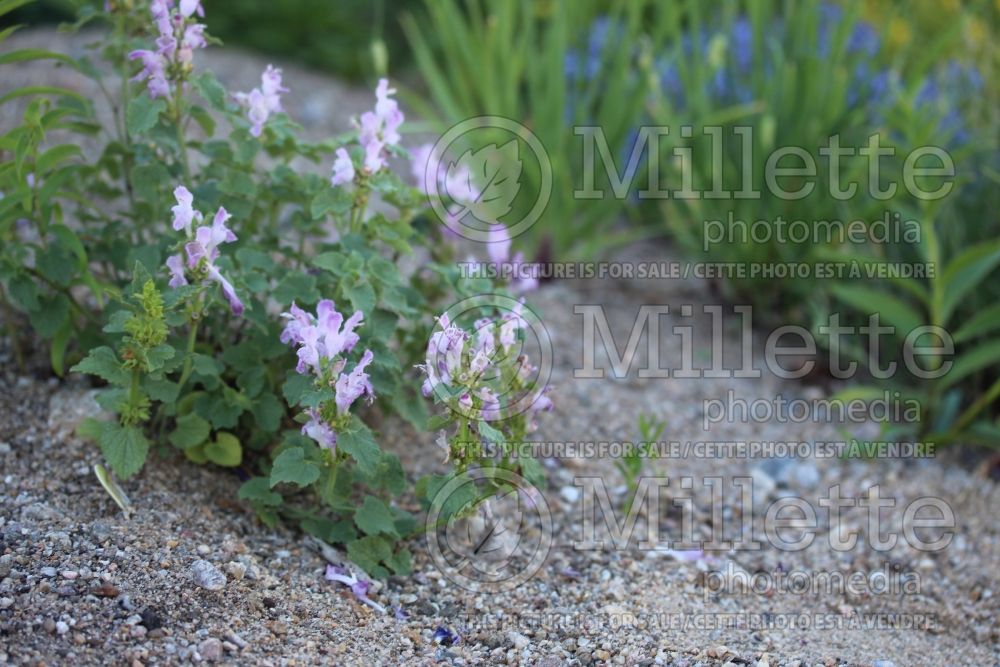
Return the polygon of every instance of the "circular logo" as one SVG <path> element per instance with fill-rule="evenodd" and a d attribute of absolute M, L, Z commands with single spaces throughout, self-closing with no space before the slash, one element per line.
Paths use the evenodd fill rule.
<path fill-rule="evenodd" d="M 442 222 L 455 234 L 476 242 L 491 242 L 490 229 L 499 223 L 506 227 L 511 238 L 523 233 L 540 219 L 549 201 L 553 184 L 551 162 L 540 140 L 530 129 L 515 121 L 499 116 L 479 116 L 462 121 L 445 132 L 431 149 L 424 171 L 424 190 L 428 195 L 431 206 Z M 534 156 L 535 165 L 530 178 L 526 179 L 524 147 Z M 533 185 L 529 188 L 521 187 L 527 180 Z"/>
<path fill-rule="evenodd" d="M 427 349 L 427 366 L 435 380 L 430 385 L 435 397 L 464 418 L 494 422 L 507 419 L 547 404 L 543 391 L 548 385 L 553 366 L 553 346 L 547 330 L 539 317 L 524 301 L 497 294 L 484 294 L 466 298 L 446 310 L 432 334 Z"/>
<path fill-rule="evenodd" d="M 527 581 L 541 568 L 552 546 L 552 517 L 546 500 L 536 487 L 519 475 L 508 470 L 476 468 L 454 477 L 435 494 L 425 524 L 430 557 L 441 574 L 454 584 L 473 592 L 499 592 L 513 589 Z M 484 484 L 502 488 L 501 492 L 471 510 Z"/>

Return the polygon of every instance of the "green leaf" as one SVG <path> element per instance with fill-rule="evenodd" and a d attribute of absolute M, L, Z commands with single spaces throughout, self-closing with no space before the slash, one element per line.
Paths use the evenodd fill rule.
<path fill-rule="evenodd" d="M 167 403 L 172 403 L 176 401 L 179 395 L 180 387 L 176 382 L 173 382 L 163 377 L 147 376 L 143 382 L 143 386 L 150 398 L 156 401 Z"/>
<path fill-rule="evenodd" d="M 976 286 L 1000 264 L 1000 240 L 981 243 L 968 248 L 950 262 L 941 276 L 944 292 L 941 304 L 940 324 L 945 325 L 963 297 Z"/>
<path fill-rule="evenodd" d="M 44 338 L 50 339 L 65 325 L 69 322 L 70 300 L 65 294 L 59 294 L 49 297 L 42 297 L 39 301 L 39 308 L 29 313 L 29 317 L 32 325 L 38 334 Z"/>
<path fill-rule="evenodd" d="M 273 298 L 282 305 L 289 305 L 294 301 L 300 304 L 312 304 L 318 302 L 320 297 L 317 287 L 317 281 L 315 276 L 297 272 L 287 273 L 285 278 L 276 286 L 272 294 Z"/>
<path fill-rule="evenodd" d="M 360 310 L 365 313 L 370 312 L 374 308 L 376 300 L 376 296 L 373 288 L 366 279 L 360 278 L 351 285 L 341 284 L 341 290 L 350 302 L 354 310 Z"/>
<path fill-rule="evenodd" d="M 344 275 L 345 265 L 347 258 L 344 254 L 333 251 L 329 251 L 321 254 L 315 257 L 312 262 L 314 266 L 328 271 L 338 276 Z"/>
<path fill-rule="evenodd" d="M 60 243 L 53 243 L 45 250 L 39 253 L 37 259 L 39 270 L 54 282 L 63 287 L 68 286 L 76 272 L 77 264 L 69 250 Z"/>
<path fill-rule="evenodd" d="M 299 405 L 305 395 L 314 389 L 314 382 L 312 377 L 290 371 L 286 380 L 282 387 L 282 392 L 288 404 L 293 407 Z"/>
<path fill-rule="evenodd" d="M 242 461 L 242 445 L 237 437 L 227 432 L 219 432 L 214 441 L 205 446 L 204 452 L 209 461 L 221 466 L 232 467 L 240 465 Z"/>
<path fill-rule="evenodd" d="M 383 536 L 367 536 L 347 544 L 347 551 L 349 559 L 373 577 L 384 578 L 389 572 L 379 564 L 393 558 L 392 544 L 390 539 Z"/>
<path fill-rule="evenodd" d="M 204 100 L 213 108 L 219 111 L 224 111 L 226 108 L 226 92 L 224 88 L 211 71 L 206 70 L 191 79 L 195 88 Z"/>
<path fill-rule="evenodd" d="M 249 501 L 253 503 L 271 507 L 276 507 L 281 505 L 283 500 L 281 495 L 271 490 L 268 479 L 263 477 L 254 477 L 243 484 L 238 491 L 238 498 Z"/>
<path fill-rule="evenodd" d="M 185 449 L 199 445 L 206 441 L 211 431 L 211 423 L 194 413 L 190 413 L 177 419 L 175 428 L 169 437 L 170 442 L 175 446 L 181 449 Z"/>
<path fill-rule="evenodd" d="M 975 347 L 956 358 L 952 367 L 938 382 L 941 390 L 952 386 L 960 380 L 979 370 L 994 364 L 1000 363 L 1000 339 Z"/>
<path fill-rule="evenodd" d="M 130 379 L 128 373 L 123 369 L 114 352 L 110 347 L 102 346 L 91 350 L 86 357 L 69 370 L 75 372 L 98 376 L 110 384 L 123 387 L 128 385 Z"/>
<path fill-rule="evenodd" d="M 890 294 L 873 290 L 871 287 L 865 287 L 849 285 L 834 285 L 831 289 L 834 296 L 845 303 L 864 313 L 871 314 L 877 313 L 881 315 L 881 322 L 895 327 L 895 335 L 902 338 L 923 324 L 923 319 L 920 314 L 907 304 Z"/>
<path fill-rule="evenodd" d="M 141 469 L 146 459 L 149 448 L 149 442 L 139 428 L 132 426 L 122 426 L 116 422 L 108 422 L 100 434 L 99 442 L 103 455 L 115 473 L 123 479 L 129 478 Z"/>
<path fill-rule="evenodd" d="M 398 538 L 392 512 L 381 500 L 367 494 L 362 504 L 355 512 L 354 520 L 359 529 L 367 535 L 375 535 L 381 533 L 387 534 Z"/>
<path fill-rule="evenodd" d="M 314 482 L 319 478 L 320 470 L 314 463 L 305 459 L 305 451 L 300 447 L 291 447 L 281 452 L 273 462 L 270 478 L 270 484 L 272 488 L 278 484 L 284 482 L 293 483 L 301 487 L 306 486 Z"/>
<path fill-rule="evenodd" d="M 403 548 L 398 551 L 390 558 L 385 560 L 390 569 L 398 576 L 409 576 L 412 571 L 411 552 L 407 549 Z"/>
<path fill-rule="evenodd" d="M 325 188 L 318 193 L 313 199 L 310 206 L 310 213 L 314 219 L 319 219 L 330 213 L 337 215 L 341 215 L 351 210 L 353 203 L 353 198 L 347 191 L 342 188 Z"/>
<path fill-rule="evenodd" d="M 480 434 L 488 441 L 495 444 L 502 444 L 506 442 L 506 438 L 504 437 L 503 433 L 493 427 L 487 421 L 479 421 L 477 427 Z"/>
<path fill-rule="evenodd" d="M 64 377 L 65 369 L 64 364 L 66 351 L 71 338 L 74 332 L 73 328 L 68 322 L 54 337 L 50 349 L 50 360 L 53 371 L 60 377 Z"/>
<path fill-rule="evenodd" d="M 145 133 L 156 125 L 160 114 L 166 111 L 166 104 L 164 100 L 159 98 L 154 100 L 147 95 L 140 95 L 130 100 L 126 112 L 126 123 L 128 132 L 133 135 Z"/>
<path fill-rule="evenodd" d="M 338 447 L 354 459 L 361 473 L 370 476 L 376 471 L 380 458 L 381 452 L 370 430 L 356 418 L 352 423 L 351 427 L 338 434 Z"/>
<path fill-rule="evenodd" d="M 996 303 L 980 311 L 973 316 L 966 320 L 953 336 L 954 342 L 959 343 L 964 342 L 998 329 L 1000 329 L 1000 303 Z"/>
<path fill-rule="evenodd" d="M 259 428 L 265 432 L 270 433 L 277 431 L 281 423 L 281 419 L 284 414 L 284 408 L 275 395 L 270 392 L 266 392 L 255 399 L 251 408 L 251 412 L 255 419 Z"/>

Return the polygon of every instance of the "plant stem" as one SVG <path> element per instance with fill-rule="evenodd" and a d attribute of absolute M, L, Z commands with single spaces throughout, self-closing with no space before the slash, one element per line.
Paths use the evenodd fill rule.
<path fill-rule="evenodd" d="M 191 181 L 191 171 L 184 134 L 184 128 L 182 108 L 182 93 L 183 91 L 182 82 L 178 81 L 175 87 L 174 96 L 174 105 L 173 114 L 179 153 L 185 182 L 189 186 L 193 185 Z"/>
<path fill-rule="evenodd" d="M 186 348 L 185 361 L 181 376 L 179 380 L 179 390 L 183 388 L 193 369 L 193 355 L 200 323 L 201 319 L 200 314 L 202 307 L 201 301 L 199 297 L 197 312 L 200 316 L 192 319 Z"/>

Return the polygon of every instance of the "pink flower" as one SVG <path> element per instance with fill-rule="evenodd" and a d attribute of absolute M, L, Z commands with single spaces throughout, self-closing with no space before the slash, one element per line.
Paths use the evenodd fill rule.
<path fill-rule="evenodd" d="M 337 441 L 336 432 L 325 422 L 321 418 L 318 412 L 314 408 L 305 412 L 310 418 L 308 422 L 302 427 L 301 432 L 315 441 L 322 447 L 332 451 L 335 450 Z"/>
<path fill-rule="evenodd" d="M 261 77 L 261 91 L 265 97 L 269 100 L 272 106 L 271 110 L 275 112 L 282 111 L 280 100 L 280 95 L 290 91 L 282 85 L 282 70 L 274 67 L 269 63 Z"/>
<path fill-rule="evenodd" d="M 282 71 L 269 64 L 261 75 L 261 86 L 253 89 L 248 93 L 236 93 L 234 97 L 239 103 L 247 108 L 248 119 L 251 123 L 250 134 L 256 138 L 261 135 L 263 127 L 271 114 L 281 112 L 282 110 L 280 95 L 289 91 L 282 86 Z"/>
<path fill-rule="evenodd" d="M 147 50 L 134 50 L 129 55 L 129 60 L 141 60 L 143 68 L 131 81 L 147 81 L 147 89 L 151 98 L 155 99 L 159 97 L 170 98 L 170 86 L 165 74 L 166 61 L 159 53 Z"/>
<path fill-rule="evenodd" d="M 214 264 L 207 265 L 207 273 L 208 279 L 218 283 L 221 287 L 225 297 L 230 304 L 231 309 L 234 315 L 239 316 L 244 312 L 244 305 L 238 297 L 232 284 L 222 275 Z"/>
<path fill-rule="evenodd" d="M 201 0 L 180 0 L 180 7 L 179 5 L 180 12 L 183 17 L 188 18 L 195 14 L 196 14 L 200 17 L 204 17 L 204 11 L 201 5 Z"/>
<path fill-rule="evenodd" d="M 384 152 L 387 147 L 398 145 L 400 139 L 399 129 L 405 118 L 396 100 L 389 97 L 397 91 L 389 88 L 387 78 L 379 81 L 376 91 L 376 101 L 375 110 L 363 113 L 359 120 L 359 142 L 365 150 L 364 168 L 373 173 L 385 166 Z"/>
<path fill-rule="evenodd" d="M 169 287 L 176 288 L 188 284 L 184 271 L 184 263 L 181 255 L 177 254 L 171 256 L 167 259 L 166 264 L 171 274 L 171 278 L 169 282 Z"/>
<path fill-rule="evenodd" d="M 411 151 L 411 173 L 416 184 L 425 194 L 429 194 L 426 187 L 426 183 L 429 175 L 430 180 L 436 181 L 439 164 L 439 159 L 433 152 L 433 144 L 426 143 L 419 146 Z"/>
<path fill-rule="evenodd" d="M 244 306 L 230 281 L 225 278 L 214 264 L 215 259 L 219 256 L 218 245 L 235 241 L 238 237 L 224 224 L 232 216 L 221 206 L 215 215 L 211 226 L 203 225 L 194 230 L 193 239 L 185 244 L 184 252 L 187 256 L 186 266 L 193 271 L 201 266 L 206 280 L 219 284 L 234 314 L 238 316 L 244 312 Z M 174 217 L 172 227 L 178 231 L 184 230 L 188 237 L 192 236 L 192 222 L 202 223 L 203 215 L 193 208 L 193 195 L 183 186 L 179 186 L 173 191 L 178 204 L 171 209 Z M 170 286 L 175 288 L 188 284 L 185 274 L 185 260 L 180 254 L 170 256 L 165 263 L 171 274 Z"/>
<path fill-rule="evenodd" d="M 177 204 L 171 208 L 173 215 L 173 221 L 172 226 L 175 231 L 184 231 L 190 234 L 192 222 L 196 221 L 200 223 L 202 219 L 201 213 L 193 209 L 193 195 L 184 185 L 176 187 L 173 193 L 177 202 Z"/>
<path fill-rule="evenodd" d="M 336 395 L 335 399 L 339 414 L 346 414 L 352 404 L 361 396 L 367 396 L 369 404 L 374 398 L 374 392 L 368 374 L 363 371 L 373 361 L 373 355 L 370 350 L 365 350 L 361 359 L 350 374 L 341 374 L 335 384 Z"/>
<path fill-rule="evenodd" d="M 194 268 L 202 258 L 206 258 L 210 264 L 219 256 L 218 246 L 222 244 L 236 241 L 237 237 L 224 223 L 232 216 L 221 206 L 215 215 L 211 226 L 200 226 L 195 233 L 195 240 L 186 245 L 189 267 Z"/>
<path fill-rule="evenodd" d="M 349 155 L 345 148 L 341 147 L 336 150 L 336 159 L 333 166 L 333 175 L 331 179 L 331 185 L 336 186 L 348 183 L 353 182 L 355 176 L 355 172 L 353 164 Z"/>

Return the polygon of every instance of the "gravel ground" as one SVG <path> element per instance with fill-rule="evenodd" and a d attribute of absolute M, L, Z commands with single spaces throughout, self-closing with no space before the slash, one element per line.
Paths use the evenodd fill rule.
<path fill-rule="evenodd" d="M 582 503 L 575 478 L 598 477 L 605 480 L 617 505 L 623 501 L 622 479 L 608 458 L 565 458 L 548 461 L 550 483 L 543 496 L 552 514 L 554 546 L 536 576 L 513 590 L 496 594 L 464 591 L 436 567 L 423 540 L 414 540 L 414 576 L 389 579 L 371 597 L 402 615 L 380 614 L 322 576 L 326 562 L 293 531 L 264 529 L 234 497 L 240 481 L 221 469 L 199 468 L 177 458 L 153 458 L 141 474 L 124 485 L 138 512 L 126 521 L 91 474 L 98 450 L 74 437 L 73 424 L 96 411 L 89 386 L 78 378 L 63 382 L 13 371 L 4 341 L 0 361 L 0 663 L 29 664 L 334 664 L 897 665 L 1000 665 L 1000 539 L 993 515 L 1000 497 L 996 483 L 978 472 L 966 452 L 946 451 L 931 459 L 748 459 L 688 456 L 652 461 L 646 474 L 695 477 L 693 528 L 699 535 L 744 519 L 730 485 L 721 516 L 712 516 L 699 481 L 707 476 L 751 476 L 755 483 L 752 524 L 759 529 L 768 503 L 791 492 L 815 504 L 831 485 L 840 484 L 842 497 L 858 498 L 875 483 L 898 502 L 882 519 L 897 530 L 906 504 L 917 497 L 939 497 L 954 510 L 957 525 L 953 542 L 937 554 L 915 551 L 902 540 L 884 553 L 869 548 L 867 517 L 862 509 L 844 511 L 844 525 L 862 535 L 858 547 L 847 552 L 830 550 L 824 528 L 810 547 L 800 551 L 715 551 L 693 557 L 631 543 L 620 549 L 578 549 Z M 835 424 L 721 423 L 703 431 L 704 399 L 724 397 L 729 390 L 749 401 L 783 395 L 818 398 L 830 389 L 783 383 L 779 378 L 670 380 L 641 378 L 574 379 L 582 354 L 581 319 L 572 304 L 603 304 L 618 342 L 625 339 L 641 304 L 693 304 L 695 312 L 713 299 L 703 284 L 691 281 L 564 281 L 546 286 L 531 298 L 554 342 L 554 413 L 541 418 L 540 441 L 634 441 L 638 414 L 653 414 L 669 422 L 665 438 L 678 441 L 778 440 L 811 442 L 843 439 Z M 874 594 L 711 591 L 717 573 L 854 572 L 914 575 L 920 590 Z M 325 77 L 285 67 L 294 95 L 286 107 L 316 133 L 338 129 L 325 124 L 370 105 L 370 93 L 346 89 Z M 444 469 L 430 435 L 416 435 L 400 422 L 380 424 L 384 445 L 398 451 L 411 477 Z M 266 60 L 215 50 L 204 57 L 225 82 L 248 89 Z M 867 628 L 859 625 L 879 613 L 924 619 L 913 627 Z M 639 528 L 653 523 L 669 533 L 680 530 L 680 514 L 668 511 L 664 517 L 639 513 Z M 705 359 L 709 321 L 695 317 L 696 358 Z M 660 365 L 676 369 L 677 339 L 665 336 Z M 649 246 L 627 252 L 623 259 L 663 259 L 664 250 Z M 787 628 L 778 621 L 797 617 L 822 619 L 825 627 Z M 434 639 L 439 626 L 459 634 L 457 643 Z M 690 320 L 662 319 L 661 331 Z M 16 77 L 49 76 L 24 67 Z M 79 37 L 63 43 L 76 49 Z"/>

